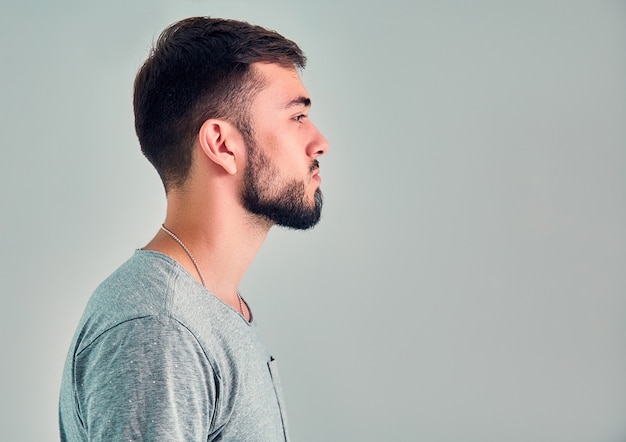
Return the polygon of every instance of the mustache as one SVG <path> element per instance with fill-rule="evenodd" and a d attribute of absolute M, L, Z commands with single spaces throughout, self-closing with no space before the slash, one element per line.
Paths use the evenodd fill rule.
<path fill-rule="evenodd" d="M 319 169 L 319 161 L 317 160 L 313 160 L 310 167 L 310 172 L 312 173 Z"/>

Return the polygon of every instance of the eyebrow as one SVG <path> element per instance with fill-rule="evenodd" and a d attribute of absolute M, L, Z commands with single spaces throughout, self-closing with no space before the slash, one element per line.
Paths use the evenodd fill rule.
<path fill-rule="evenodd" d="M 300 97 L 294 99 L 289 102 L 285 107 L 287 109 L 296 106 L 302 105 L 306 107 L 310 107 L 311 106 L 311 102 L 310 98 L 304 96 L 300 96 Z"/>

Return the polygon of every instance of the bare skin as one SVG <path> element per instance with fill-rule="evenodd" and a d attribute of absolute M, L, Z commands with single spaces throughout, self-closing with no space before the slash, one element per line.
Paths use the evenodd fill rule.
<path fill-rule="evenodd" d="M 266 219 L 250 213 L 243 207 L 241 196 L 247 149 L 243 137 L 236 127 L 224 120 L 212 119 L 206 121 L 199 132 L 189 177 L 183 187 L 170 189 L 167 196 L 167 211 L 164 225 L 178 236 L 193 254 L 204 277 L 207 289 L 224 302 L 239 311 L 238 285 L 265 239 L 273 223 Z M 257 144 L 270 159 L 277 172 L 271 184 L 278 189 L 287 180 L 300 179 L 305 185 L 310 204 L 314 204 L 313 194 L 321 182 L 317 171 L 311 171 L 311 162 L 328 150 L 328 143 L 308 118 L 308 95 L 296 71 L 272 64 L 258 63 L 252 66 L 267 80 L 267 85 L 255 98 L 252 104 L 251 113 Z M 160 231 L 143 249 L 161 252 L 177 261 L 200 282 L 200 277 L 187 253 L 166 232 Z M 250 321 L 250 313 L 246 306 L 243 315 Z"/>

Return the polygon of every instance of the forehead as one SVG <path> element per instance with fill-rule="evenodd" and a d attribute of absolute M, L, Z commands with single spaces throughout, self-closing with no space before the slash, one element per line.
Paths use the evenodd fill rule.
<path fill-rule="evenodd" d="M 286 68 L 277 64 L 267 63 L 256 63 L 251 66 L 264 81 L 264 86 L 257 95 L 255 100 L 255 104 L 261 106 L 270 106 L 278 109 L 290 107 L 297 100 L 304 97 L 308 98 L 308 93 L 302 82 L 298 71 L 294 68 Z"/>

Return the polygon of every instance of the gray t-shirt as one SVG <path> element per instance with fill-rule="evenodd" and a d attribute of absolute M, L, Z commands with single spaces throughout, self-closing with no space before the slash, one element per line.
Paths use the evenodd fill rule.
<path fill-rule="evenodd" d="M 274 360 L 261 344 L 255 322 L 249 323 L 239 313 L 210 293 L 174 260 L 157 252 L 140 250 L 100 285 L 89 301 L 72 342 L 64 368 L 59 407 L 61 441 L 262 441 L 287 441 L 283 401 Z"/>

